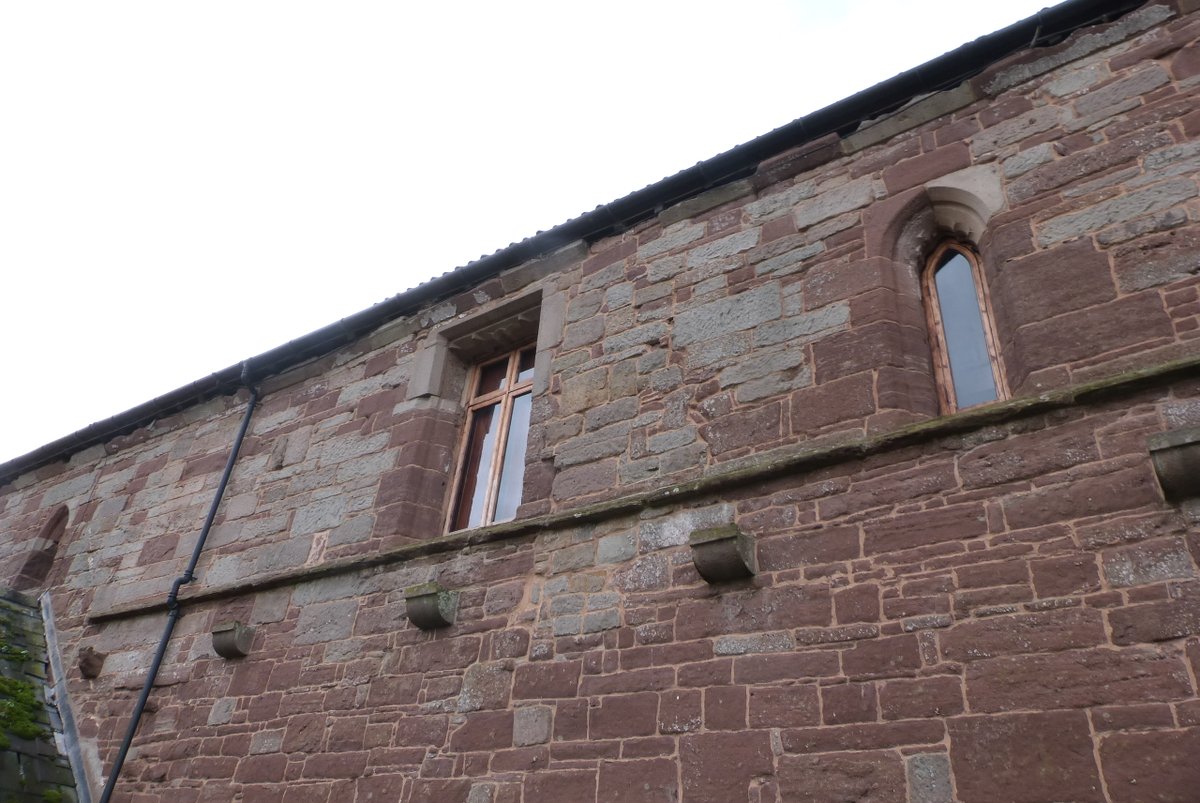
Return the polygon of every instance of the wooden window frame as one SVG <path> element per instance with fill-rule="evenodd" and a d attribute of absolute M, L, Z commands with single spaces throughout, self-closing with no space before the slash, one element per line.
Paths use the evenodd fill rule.
<path fill-rule="evenodd" d="M 474 362 L 468 374 L 464 422 L 457 449 L 458 457 L 454 477 L 450 508 L 445 527 L 445 533 L 457 532 L 493 524 L 502 475 L 504 459 L 508 443 L 515 399 L 527 393 L 532 395 L 534 380 L 532 376 L 526 380 L 517 383 L 521 353 L 536 348 L 534 342 L 526 344 L 490 358 Z M 455 523 L 463 502 L 462 496 L 475 413 L 479 410 L 500 403 L 496 443 L 492 446 L 492 461 L 488 474 L 483 504 L 484 514 L 479 524 L 456 528 Z M 499 389 L 475 396 L 483 369 L 500 361 L 508 360 L 504 386 Z"/>
<path fill-rule="evenodd" d="M 985 343 L 996 389 L 996 399 L 971 406 L 979 406 L 1008 398 L 1009 394 L 1000 358 L 999 341 L 996 331 L 987 285 L 984 280 L 980 258 L 973 248 L 957 240 L 945 240 L 938 245 L 926 261 L 921 278 L 921 285 L 928 327 L 931 335 L 931 346 L 939 403 L 943 414 L 950 414 L 964 408 L 958 406 L 949 359 L 949 353 L 935 281 L 935 272 L 949 250 L 964 256 L 970 264 L 979 312 L 982 320 Z"/>

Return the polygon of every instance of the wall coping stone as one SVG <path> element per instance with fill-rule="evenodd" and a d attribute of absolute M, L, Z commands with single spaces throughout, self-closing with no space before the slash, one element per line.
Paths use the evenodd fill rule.
<path fill-rule="evenodd" d="M 831 445 L 783 447 L 740 462 L 735 466 L 719 466 L 703 477 L 530 518 L 453 533 L 416 544 L 409 544 L 366 555 L 357 555 L 183 592 L 179 596 L 180 604 L 187 605 L 237 597 L 357 571 L 391 565 L 488 544 L 534 537 L 537 533 L 634 514 L 646 508 L 663 507 L 786 474 L 801 473 L 994 425 L 1074 406 L 1094 404 L 1180 379 L 1200 376 L 1200 354 L 1064 388 L 972 408 L 960 412 Z M 168 610 L 166 599 L 127 602 L 88 615 L 87 622 L 94 625 Z"/>

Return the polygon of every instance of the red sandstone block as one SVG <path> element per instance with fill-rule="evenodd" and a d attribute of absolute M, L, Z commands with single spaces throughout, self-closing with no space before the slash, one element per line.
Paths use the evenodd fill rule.
<path fill-rule="evenodd" d="M 1098 452 L 1093 423 L 1088 420 L 1051 429 L 1016 435 L 981 445 L 962 454 L 957 462 L 964 489 L 985 488 L 1047 474 L 1098 459 Z"/>
<path fill-rule="evenodd" d="M 949 720 L 950 754 L 958 797 L 964 803 L 995 803 L 997 789 L 1004 789 L 1005 800 L 1015 803 L 1038 803 L 1051 800 L 1069 800 L 1084 803 L 1104 801 L 1086 716 L 1083 712 L 1055 712 L 1049 713 L 957 718 Z"/>
<path fill-rule="evenodd" d="M 396 730 L 393 744 L 398 747 L 413 746 L 435 747 L 445 744 L 448 731 L 448 721 L 445 715 L 420 716 L 408 714 L 400 718 L 396 724 Z"/>
<path fill-rule="evenodd" d="M 589 803 L 596 800 L 597 771 L 593 769 L 575 769 L 571 770 L 551 770 L 525 775 L 523 782 L 523 803 L 565 803 L 565 801 L 580 801 L 580 803 Z"/>
<path fill-rule="evenodd" d="M 1111 302 L 1068 313 L 1021 327 L 1014 336 L 1009 369 L 1019 378 L 1014 384 L 1017 388 L 1029 373 L 1049 367 L 1096 356 L 1122 348 L 1146 346 L 1160 340 L 1170 340 L 1173 336 L 1170 322 L 1157 292 L 1143 292 L 1122 297 Z"/>
<path fill-rule="evenodd" d="M 579 684 L 582 666 L 581 661 L 552 661 L 523 664 L 517 667 L 514 676 L 513 699 L 564 698 L 575 697 Z"/>
<path fill-rule="evenodd" d="M 248 756 L 239 761 L 234 777 L 235 782 L 245 784 L 282 782 L 284 778 L 284 771 L 288 762 L 287 756 L 280 754 L 270 754 L 266 755 Z"/>
<path fill-rule="evenodd" d="M 579 694 L 589 696 L 619 693 L 662 690 L 675 684 L 675 672 L 673 668 L 662 667 L 630 671 L 625 671 L 614 674 L 584 676 L 580 685 Z M 649 649 L 643 652 L 648 659 L 652 654 Z"/>
<path fill-rule="evenodd" d="M 727 684 L 731 681 L 732 676 L 733 658 L 724 658 L 678 667 L 678 684 L 682 687 L 700 687 Z"/>
<path fill-rule="evenodd" d="M 648 693 L 603 696 L 599 700 L 599 704 L 589 709 L 589 735 L 590 739 L 624 738 L 634 736 L 645 736 L 655 734 L 657 726 L 659 694 Z"/>
<path fill-rule="evenodd" d="M 375 706 L 405 704 L 415 703 L 421 687 L 421 675 L 407 675 L 376 678 L 370 682 L 368 694 L 368 705 Z"/>
<path fill-rule="evenodd" d="M 821 704 L 822 720 L 824 724 L 835 725 L 859 722 L 869 722 L 877 720 L 879 715 L 879 704 L 875 685 L 870 683 L 853 683 L 821 687 Z"/>
<path fill-rule="evenodd" d="M 712 454 L 717 455 L 775 442 L 781 437 L 783 407 L 779 402 L 730 413 L 700 428 L 700 435 L 709 444 Z"/>
<path fill-rule="evenodd" d="M 434 779 L 423 778 L 412 780 L 409 794 L 404 803 L 441 803 L 465 801 L 473 783 L 470 779 Z M 394 787 L 380 790 L 382 794 L 394 796 L 396 790 Z M 387 796 L 378 798 L 382 800 L 389 800 Z M 365 798 L 373 803 L 374 798 Z"/>
<path fill-rule="evenodd" d="M 450 749 L 457 752 L 488 751 L 512 747 L 513 711 L 482 711 L 467 714 L 464 723 L 450 735 Z"/>
<path fill-rule="evenodd" d="M 283 750 L 288 753 L 297 752 L 312 753 L 321 750 L 324 742 L 326 714 L 300 714 L 291 718 L 288 723 L 283 742 Z"/>
<path fill-rule="evenodd" d="M 674 803 L 678 798 L 678 772 L 674 761 L 669 759 L 653 759 L 637 761 L 601 761 L 596 800 L 600 803 Z"/>
<path fill-rule="evenodd" d="M 927 365 L 928 353 L 924 331 L 914 328 L 884 321 L 831 335 L 813 344 L 815 382 L 821 383 L 886 366 L 919 370 Z"/>
<path fill-rule="evenodd" d="M 970 151 L 965 142 L 954 142 L 927 153 L 897 162 L 883 171 L 883 180 L 889 193 L 894 194 L 971 165 Z M 1019 99 L 1031 108 L 1030 102 L 1023 97 Z M 993 111 L 997 111 L 996 107 L 990 107 Z"/>
<path fill-rule="evenodd" d="M 875 583 L 859 583 L 834 593 L 834 604 L 837 622 L 842 624 L 879 622 L 881 618 L 879 588 Z"/>
<path fill-rule="evenodd" d="M 852 750 L 870 750 L 939 743 L 945 739 L 945 728 L 941 721 L 910 720 L 884 723 L 872 723 L 793 729 L 781 731 L 783 749 L 789 753 L 822 753 Z"/>
<path fill-rule="evenodd" d="M 808 678 L 830 677 L 836 675 L 839 670 L 836 653 L 831 651 L 814 651 L 776 654 L 747 655 L 736 658 L 734 664 L 734 682 L 741 684 L 769 683 L 775 681 Z"/>
<path fill-rule="evenodd" d="M 747 704 L 748 694 L 746 686 L 716 686 L 704 690 L 704 726 L 706 730 L 739 730 L 745 728 L 747 719 Z"/>
<path fill-rule="evenodd" d="M 914 635 L 902 635 L 857 642 L 851 649 L 842 652 L 842 666 L 847 677 L 853 680 L 861 680 L 912 675 L 921 665 L 917 639 Z"/>
<path fill-rule="evenodd" d="M 680 603 L 676 616 L 676 636 L 681 642 L 731 633 L 741 633 L 804 626 L 828 626 L 831 622 L 831 601 L 828 588 L 815 584 L 810 586 L 794 586 L 758 589 L 748 592 L 730 592 L 714 598 Z"/>
<path fill-rule="evenodd" d="M 1177 731 L 1114 734 L 1102 739 L 1099 752 L 1105 779 L 1113 800 L 1122 803 L 1137 801 L 1193 801 L 1200 786 L 1200 762 L 1195 761 L 1200 752 L 1200 727 Z"/>
<path fill-rule="evenodd" d="M 1113 636 L 1113 642 L 1120 645 L 1164 641 L 1200 633 L 1200 583 L 1181 583 L 1175 590 L 1171 599 L 1130 606 L 1109 611 L 1108 617 Z"/>
<path fill-rule="evenodd" d="M 658 731 L 663 734 L 676 734 L 699 730 L 702 722 L 702 693 L 698 690 L 675 690 L 664 692 L 659 695 Z"/>
<path fill-rule="evenodd" d="M 1026 709 L 1079 708 L 1092 706 L 1181 700 L 1191 696 L 1191 682 L 1180 658 L 1151 649 L 1135 648 L 1115 650 L 1101 648 L 1056 653 L 1010 656 L 968 664 L 966 682 L 967 698 L 974 712 L 994 712 Z"/>
<path fill-rule="evenodd" d="M 1145 705 L 1119 705 L 1098 707 L 1091 709 L 1091 716 L 1094 728 L 1098 731 L 1116 731 L 1136 729 L 1170 729 L 1175 725 L 1170 704 L 1147 704 Z"/>
<path fill-rule="evenodd" d="M 1049 487 L 1027 494 L 1012 496 L 1004 500 L 1003 505 L 1006 518 L 1010 526 L 1017 529 L 1036 526 L 1122 510 L 1131 510 L 1142 506 L 1159 504 L 1159 495 L 1148 467 L 1136 467 L 1099 476 L 1075 479 L 1071 482 Z"/>
<path fill-rule="evenodd" d="M 679 749 L 683 783 L 683 799 L 691 803 L 727 803 L 745 800 L 753 778 L 772 775 L 774 765 L 769 733 L 765 731 L 749 731 L 740 733 L 708 733 L 681 737 Z"/>
<path fill-rule="evenodd" d="M 809 755 L 786 755 L 779 758 L 777 778 L 783 801 L 790 803 L 829 801 L 906 801 L 905 771 L 901 757 L 893 751 L 873 751 L 860 753 Z"/>
<path fill-rule="evenodd" d="M 793 434 L 806 436 L 830 425 L 858 420 L 874 412 L 875 408 L 872 373 L 864 372 L 856 375 L 822 383 L 816 386 L 799 390 L 792 394 L 790 409 L 790 430 Z"/>
<path fill-rule="evenodd" d="M 815 531 L 794 533 L 758 539 L 757 544 L 760 569 L 764 571 L 776 571 L 808 565 L 850 560 L 860 556 L 859 527 L 826 527 Z M 776 533 L 782 528 L 771 528 Z"/>
<path fill-rule="evenodd" d="M 1075 555 L 1030 562 L 1034 586 L 1039 597 L 1054 597 L 1088 593 L 1099 589 L 1099 573 L 1094 556 L 1089 554 Z"/>
<path fill-rule="evenodd" d="M 984 508 L 981 503 L 970 503 L 899 515 L 889 519 L 881 519 L 865 523 L 864 551 L 868 556 L 968 538 L 984 534 L 988 530 Z"/>
<path fill-rule="evenodd" d="M 889 720 L 954 716 L 964 710 L 962 683 L 957 676 L 938 676 L 927 678 L 890 680 L 880 685 L 879 694 L 882 717 Z"/>
<path fill-rule="evenodd" d="M 770 687 L 751 687 L 749 691 L 748 710 L 750 728 L 797 727 L 820 724 L 820 705 L 816 686 L 812 684 L 796 686 Z"/>
<path fill-rule="evenodd" d="M 319 779 L 342 778 L 357 778 L 362 775 L 367 765 L 368 754 L 365 750 L 358 752 L 328 753 L 319 753 L 307 756 L 304 761 L 303 777 Z"/>
<path fill-rule="evenodd" d="M 1071 608 L 1065 609 L 995 617 L 960 623 L 938 635 L 943 656 L 949 660 L 970 661 L 1010 654 L 1059 651 L 1102 644 L 1107 641 L 1101 613 L 1094 609 Z"/>

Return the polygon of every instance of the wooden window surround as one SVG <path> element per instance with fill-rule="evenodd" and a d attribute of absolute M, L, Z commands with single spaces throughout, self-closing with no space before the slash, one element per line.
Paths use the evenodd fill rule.
<path fill-rule="evenodd" d="M 451 532 L 514 519 L 521 501 L 526 449 L 529 431 L 536 347 L 531 344 L 473 366 L 468 383 L 467 421 L 454 481 L 454 496 L 447 528 Z"/>
<path fill-rule="evenodd" d="M 956 241 L 946 241 L 937 247 L 929 258 L 922 274 L 922 290 L 930 332 L 934 366 L 942 412 L 947 413 L 1006 398 L 1008 393 L 1000 363 L 993 318 L 979 259 L 972 249 Z"/>

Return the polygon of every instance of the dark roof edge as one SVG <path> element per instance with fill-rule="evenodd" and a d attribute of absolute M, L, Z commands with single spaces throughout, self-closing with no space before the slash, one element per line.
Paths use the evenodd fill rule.
<path fill-rule="evenodd" d="M 1070 0 L 972 42 L 630 194 L 433 279 L 332 324 L 56 440 L 0 465 L 0 487 L 22 474 L 60 460 L 206 400 L 231 393 L 243 386 L 243 372 L 256 381 L 348 344 L 386 323 L 460 289 L 579 240 L 593 241 L 634 224 L 699 193 L 752 174 L 763 160 L 832 133 L 846 134 L 862 122 L 892 111 L 918 96 L 951 88 L 1004 58 L 1041 42 L 1055 42 L 1079 28 L 1116 18 L 1144 4 L 1147 0 Z"/>

